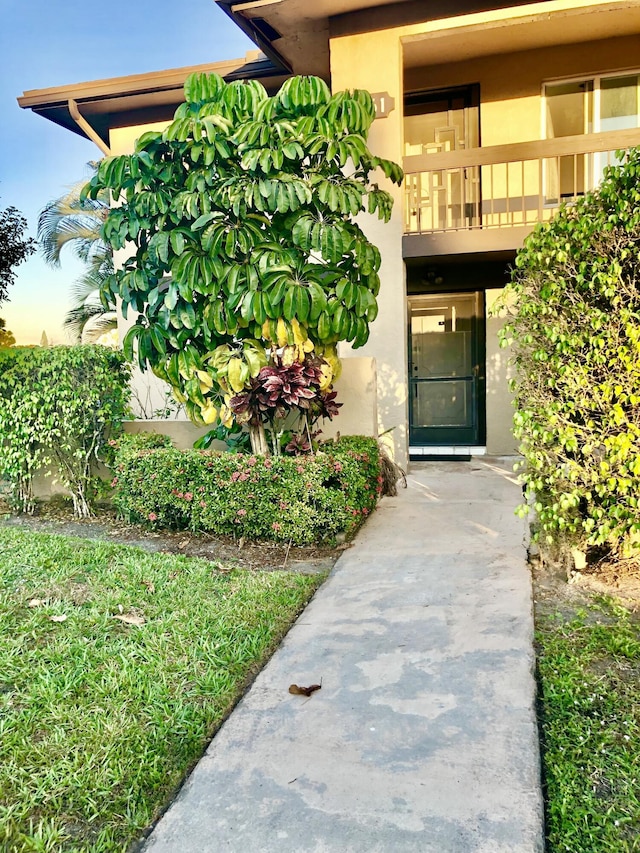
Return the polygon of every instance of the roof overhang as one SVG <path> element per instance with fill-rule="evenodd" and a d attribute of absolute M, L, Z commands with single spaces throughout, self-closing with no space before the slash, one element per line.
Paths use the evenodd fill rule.
<path fill-rule="evenodd" d="M 26 91 L 18 100 L 20 107 L 28 109 L 75 133 L 109 145 L 109 133 L 112 128 L 136 125 L 171 119 L 178 105 L 184 101 L 183 85 L 189 75 L 196 72 L 217 73 L 228 81 L 236 79 L 259 79 L 271 91 L 275 91 L 287 77 L 286 72 L 258 51 L 251 51 L 245 58 L 168 70 L 100 80 L 44 89 Z M 89 126 L 89 130 L 74 115 L 76 107 L 81 117 Z"/>
<path fill-rule="evenodd" d="M 640 3 L 636 0 L 616 0 L 602 3 L 597 0 L 581 0 L 549 12 L 550 3 L 545 3 L 539 7 L 516 7 L 490 21 L 478 21 L 474 15 L 460 20 L 459 24 L 440 28 L 437 23 L 426 32 L 402 37 L 404 69 L 455 63 L 478 58 L 573 44 L 586 44 L 602 40 L 638 35 L 640 31 Z"/>
<path fill-rule="evenodd" d="M 329 40 L 331 36 L 371 31 L 499 9 L 514 6 L 513 0 L 432 0 L 405 0 L 390 3 L 386 0 L 282 0 L 216 0 L 217 5 L 275 62 L 281 64 L 295 74 L 316 75 L 330 81 L 330 61 Z M 518 5 L 534 5 L 545 0 L 519 0 Z"/>

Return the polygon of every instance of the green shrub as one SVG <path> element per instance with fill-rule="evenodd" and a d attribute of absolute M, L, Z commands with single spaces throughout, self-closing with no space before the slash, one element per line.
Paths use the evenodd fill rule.
<path fill-rule="evenodd" d="M 507 297 L 515 300 L 515 312 L 503 336 L 513 341 L 517 368 L 515 430 L 525 461 L 523 478 L 529 498 L 534 502 L 541 530 L 548 542 L 618 551 L 627 550 L 640 528 L 640 155 L 637 149 L 627 154 L 623 164 L 606 170 L 602 186 L 571 206 L 564 207 L 551 222 L 537 227 L 518 255 Z"/>
<path fill-rule="evenodd" d="M 323 445 L 322 452 L 312 456 L 282 457 L 277 458 L 193 450 L 182 451 L 171 448 L 133 450 L 126 436 L 117 452 L 114 501 L 122 515 L 130 521 L 143 522 L 158 528 L 191 529 L 256 540 L 269 539 L 303 544 L 332 539 L 341 531 L 351 535 L 376 505 L 381 486 L 379 449 L 376 440 L 362 437 L 341 438 L 337 443 Z"/>
<path fill-rule="evenodd" d="M 0 440 L 3 444 L 0 459 L 0 475 L 9 482 L 13 503 L 24 512 L 32 512 L 34 507 L 33 478 L 38 470 L 51 474 L 71 494 L 76 515 L 85 517 L 91 513 L 93 470 L 108 452 L 107 441 L 116 434 L 127 411 L 129 390 L 129 370 L 122 353 L 100 346 L 0 349 Z"/>

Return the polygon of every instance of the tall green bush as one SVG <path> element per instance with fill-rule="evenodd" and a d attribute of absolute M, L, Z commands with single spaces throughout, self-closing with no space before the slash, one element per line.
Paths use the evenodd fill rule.
<path fill-rule="evenodd" d="M 120 203 L 111 210 L 101 233 L 111 248 L 130 252 L 123 265 L 101 288 L 105 306 L 133 312 L 135 320 L 124 341 L 125 352 L 132 354 L 135 343 L 139 363 L 169 383 L 195 424 L 248 424 L 254 452 L 268 453 L 265 425 L 275 437 L 293 417 L 302 436 L 308 434 L 314 420 L 338 414 L 332 384 L 340 370 L 336 344 L 346 339 L 356 348 L 365 345 L 378 311 L 380 253 L 353 219 L 363 210 L 389 221 L 394 198 L 379 186 L 385 177 L 400 185 L 403 175 L 399 165 L 371 154 L 366 141 L 376 113 L 371 95 L 363 90 L 332 94 L 324 81 L 315 77 L 293 77 L 271 98 L 258 80 L 226 82 L 216 74 L 193 74 L 185 81 L 185 102 L 178 108 L 173 122 L 162 132 L 151 131 L 140 136 L 133 154 L 104 159 L 81 198 L 97 199 L 108 190 Z M 277 455 L 280 443 L 273 439 L 271 450 Z"/>
<path fill-rule="evenodd" d="M 98 346 L 0 349 L 0 476 L 9 482 L 16 506 L 26 513 L 34 510 L 33 478 L 38 470 L 48 472 L 71 494 L 76 516 L 85 517 L 91 514 L 92 469 L 102 458 L 108 440 L 116 434 L 128 410 L 129 370 L 122 353 Z"/>
<path fill-rule="evenodd" d="M 551 222 L 537 227 L 518 254 L 507 298 L 516 304 L 503 336 L 513 343 L 517 368 L 515 430 L 525 460 L 523 478 L 528 495 L 535 506 L 539 525 L 546 541 L 587 549 L 594 546 L 615 551 L 626 550 L 640 531 L 640 149 L 629 152 L 621 164 L 607 169 L 600 187 L 570 206 L 563 207 Z"/>

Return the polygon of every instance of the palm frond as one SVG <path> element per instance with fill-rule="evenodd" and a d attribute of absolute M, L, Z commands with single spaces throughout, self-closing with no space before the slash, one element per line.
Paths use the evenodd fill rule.
<path fill-rule="evenodd" d="M 64 319 L 63 326 L 68 337 L 73 343 L 91 342 L 105 332 L 117 327 L 117 317 L 116 312 L 106 312 L 101 305 L 85 302 L 83 305 L 70 309 Z"/>
<path fill-rule="evenodd" d="M 71 304 L 73 308 L 80 307 L 89 300 L 92 304 L 101 304 L 100 295 L 100 291 L 111 271 L 100 268 L 90 267 L 79 277 L 71 284 Z"/>
<path fill-rule="evenodd" d="M 101 229 L 109 210 L 109 194 L 103 194 L 96 199 L 81 199 L 81 191 L 86 181 L 80 181 L 71 187 L 65 195 L 47 203 L 39 214 L 37 236 L 41 251 L 46 262 L 55 267 L 59 266 L 61 253 L 66 245 L 71 244 L 75 254 L 83 263 L 90 260 L 95 246 L 99 246 L 99 252 L 111 252 L 101 238 Z M 96 164 L 89 164 L 94 172 Z"/>

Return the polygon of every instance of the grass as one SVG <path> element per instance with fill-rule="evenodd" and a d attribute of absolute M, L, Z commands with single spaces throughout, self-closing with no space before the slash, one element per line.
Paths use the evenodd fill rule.
<path fill-rule="evenodd" d="M 255 573 L 224 569 L 204 560 L 142 552 L 134 548 L 51 535 L 0 529 L 0 849 L 5 853 L 102 853 L 126 850 L 162 810 L 223 719 L 319 585 L 320 578 L 286 573 Z"/>
<path fill-rule="evenodd" d="M 625 610 L 601 599 L 569 621 L 562 617 L 543 617 L 538 624 L 538 663 L 541 697 L 541 720 L 543 747 L 543 770 L 547 807 L 546 817 L 548 853 L 627 853 L 640 850 L 640 754 L 638 750 L 640 731 L 640 629 Z"/>

